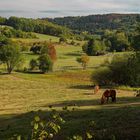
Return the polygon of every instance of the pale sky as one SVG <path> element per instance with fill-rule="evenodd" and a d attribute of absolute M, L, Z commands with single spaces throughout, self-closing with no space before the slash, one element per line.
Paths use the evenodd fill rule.
<path fill-rule="evenodd" d="M 84 15 L 95 14 L 114 13 L 140 13 L 140 0 L 0 0 L 0 16 L 5 16 L 7 17 L 15 15 L 15 16 L 34 17 L 48 17 L 67 16 Z"/>

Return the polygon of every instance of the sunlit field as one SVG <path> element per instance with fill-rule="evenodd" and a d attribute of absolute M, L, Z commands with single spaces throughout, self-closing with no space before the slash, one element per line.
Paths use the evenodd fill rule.
<path fill-rule="evenodd" d="M 140 108 L 140 98 L 136 98 L 134 95 L 134 92 L 131 91 L 117 90 L 117 103 L 115 104 L 110 103 L 105 105 L 100 105 L 100 99 L 102 94 L 105 89 L 101 89 L 97 95 L 93 95 L 93 89 L 91 85 L 90 78 L 91 71 L 87 71 L 89 72 L 78 70 L 80 71 L 58 72 L 44 75 L 40 74 L 29 74 L 15 73 L 11 75 L 1 75 L 0 82 L 0 100 L 1 98 L 0 107 L 0 138 L 7 138 L 16 133 L 24 134 L 28 134 L 28 129 L 30 125 L 30 122 L 35 114 L 39 114 L 42 116 L 46 116 L 49 111 L 49 106 L 53 106 L 57 111 L 62 111 L 62 107 L 68 106 L 70 109 L 75 108 L 75 110 L 70 113 L 64 115 L 64 117 L 67 121 L 64 127 L 66 128 L 68 135 L 82 132 L 84 126 L 91 120 L 94 120 L 97 126 L 95 128 L 97 132 L 99 131 L 108 130 L 110 131 L 110 135 L 113 134 L 120 138 L 123 138 L 124 134 L 127 134 L 128 138 L 139 136 L 139 131 L 140 119 L 138 115 Z M 40 113 L 35 113 L 37 111 Z M 35 111 L 34 114 L 32 111 Z"/>

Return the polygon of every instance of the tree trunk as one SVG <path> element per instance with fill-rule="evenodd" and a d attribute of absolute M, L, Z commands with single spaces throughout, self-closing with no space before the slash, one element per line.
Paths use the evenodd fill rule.
<path fill-rule="evenodd" d="M 12 70 L 12 66 L 11 68 L 10 64 L 7 63 L 7 70 L 8 74 L 11 74 Z"/>

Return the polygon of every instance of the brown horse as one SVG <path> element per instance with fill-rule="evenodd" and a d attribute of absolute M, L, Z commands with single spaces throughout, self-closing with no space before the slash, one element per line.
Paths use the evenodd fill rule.
<path fill-rule="evenodd" d="M 94 94 L 97 94 L 100 88 L 99 85 L 95 85 L 94 88 Z"/>
<path fill-rule="evenodd" d="M 116 102 L 116 90 L 106 90 L 103 94 L 101 100 L 101 104 L 104 104 L 106 100 L 107 104 L 109 100 L 109 96 L 110 97 L 112 98 L 112 102 Z"/>

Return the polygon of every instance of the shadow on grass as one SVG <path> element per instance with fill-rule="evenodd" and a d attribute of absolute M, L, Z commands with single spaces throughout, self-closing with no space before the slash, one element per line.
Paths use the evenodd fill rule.
<path fill-rule="evenodd" d="M 110 106 L 102 106 L 100 105 L 100 108 L 94 109 L 81 109 L 75 108 L 75 110 L 65 111 L 59 111 L 59 112 L 66 122 L 62 127 L 62 132 L 60 133 L 60 137 L 55 140 L 64 140 L 66 139 L 65 135 L 72 137 L 72 135 L 78 134 L 82 134 L 85 129 L 87 125 L 91 120 L 95 121 L 96 124 L 94 130 L 96 139 L 99 140 L 111 140 L 110 137 L 111 135 L 115 135 L 117 140 L 139 140 L 140 138 L 140 106 L 139 102 L 140 103 L 140 98 L 132 98 L 128 97 L 130 98 L 118 98 L 118 99 L 116 104 L 107 104 Z M 47 120 L 48 116 L 50 113 L 50 111 L 43 111 L 39 110 L 41 111 L 33 112 L 33 111 L 28 113 L 17 115 L 1 115 L 0 118 L 0 138 L 3 140 L 7 140 L 11 135 L 16 134 L 28 135 L 31 131 L 30 123 L 33 119 L 36 114 L 38 114 L 43 120 Z M 69 101 L 58 104 L 60 107 L 64 105 L 76 103 L 79 105 L 84 106 L 99 105 L 97 102 L 99 100 L 85 100 L 81 101 L 79 100 L 77 101 Z M 120 106 L 112 107 L 117 104 L 120 105 Z M 121 104 L 126 104 L 125 106 L 123 105 L 122 107 Z M 135 102 L 135 104 L 131 105 L 131 104 Z"/>
<path fill-rule="evenodd" d="M 26 71 L 28 72 L 24 72 L 22 73 L 31 74 L 45 74 L 43 72 L 37 71 Z"/>
<path fill-rule="evenodd" d="M 94 84 L 90 85 L 78 85 L 68 87 L 71 89 L 80 89 L 89 90 L 93 90 L 94 88 Z M 115 87 L 109 86 L 100 86 L 100 85 L 98 86 L 103 87 L 101 88 L 105 90 L 108 89 L 115 89 Z"/>
<path fill-rule="evenodd" d="M 20 73 L 27 74 L 44 74 L 44 73 L 38 70 L 34 70 L 30 71 L 32 70 L 25 71 L 21 70 L 22 71 L 19 70 L 15 71 Z"/>
<path fill-rule="evenodd" d="M 79 68 L 75 66 L 63 66 L 62 69 L 65 70 L 81 70 L 83 68 Z"/>
<path fill-rule="evenodd" d="M 69 88 L 72 89 L 82 89 L 89 90 L 94 89 L 94 85 L 78 85 L 74 86 L 70 86 Z"/>
<path fill-rule="evenodd" d="M 0 75 L 11 75 L 9 73 L 5 72 L 0 72 Z"/>
<path fill-rule="evenodd" d="M 36 54 L 31 52 L 23 52 L 23 54 L 33 56 L 38 56 L 40 54 Z"/>
<path fill-rule="evenodd" d="M 76 52 L 72 52 L 74 53 L 67 53 L 64 55 L 69 56 L 75 56 L 76 57 L 77 55 L 77 57 L 82 55 L 81 54 Z"/>
<path fill-rule="evenodd" d="M 112 103 L 111 100 L 111 98 L 110 98 L 108 103 L 106 103 L 103 105 L 100 104 L 100 97 L 99 99 L 87 100 L 74 100 L 66 101 L 58 103 L 49 104 L 41 106 L 39 107 L 51 107 L 49 106 L 54 107 L 61 107 L 70 106 L 74 107 L 75 106 L 79 107 L 88 106 L 99 106 L 104 107 L 104 106 L 108 108 L 109 107 L 113 107 L 111 106 L 118 107 L 120 106 L 118 105 L 127 105 L 125 106 L 136 104 L 136 105 L 140 105 L 140 98 L 138 97 L 119 97 L 118 99 L 117 97 L 117 101 L 116 103 Z"/>

